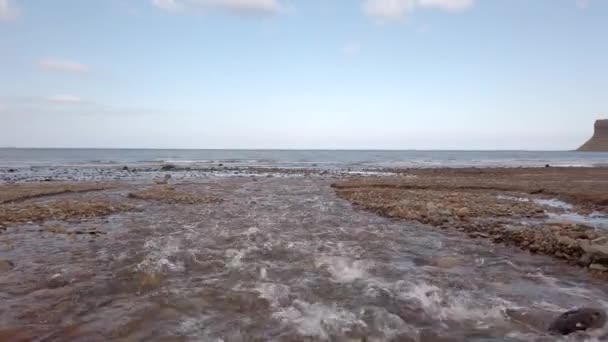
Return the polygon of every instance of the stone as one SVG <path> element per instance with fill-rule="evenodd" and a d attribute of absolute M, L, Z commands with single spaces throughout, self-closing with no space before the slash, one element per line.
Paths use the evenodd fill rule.
<path fill-rule="evenodd" d="M 583 254 L 578 261 L 578 264 L 583 267 L 587 267 L 592 263 L 592 259 L 590 255 L 588 254 Z"/>
<path fill-rule="evenodd" d="M 469 236 L 470 237 L 475 239 L 478 238 L 490 238 L 490 235 L 480 232 L 472 232 L 468 234 Z"/>
<path fill-rule="evenodd" d="M 448 269 L 453 268 L 460 265 L 462 263 L 462 259 L 455 257 L 447 256 L 449 257 L 444 257 L 438 258 L 434 260 L 433 265 L 440 268 Z"/>
<path fill-rule="evenodd" d="M 461 217 L 465 217 L 470 215 L 471 211 L 469 208 L 463 207 L 457 210 L 456 214 Z"/>
<path fill-rule="evenodd" d="M 594 262 L 603 264 L 608 265 L 608 245 L 589 243 L 590 242 L 585 243 L 583 242 L 587 240 L 579 240 L 579 246 L 588 254 L 589 254 Z"/>
<path fill-rule="evenodd" d="M 593 243 L 596 244 L 604 244 L 608 243 L 608 237 L 604 236 L 603 237 L 599 237 L 592 240 Z"/>
<path fill-rule="evenodd" d="M 177 168 L 177 166 L 170 164 L 165 164 L 167 165 L 162 165 L 160 169 L 162 171 L 169 171 L 176 170 Z"/>
<path fill-rule="evenodd" d="M 4 272 L 12 270 L 14 267 L 14 263 L 8 260 L 0 260 L 0 272 Z"/>
<path fill-rule="evenodd" d="M 589 264 L 589 269 L 592 270 L 604 272 L 608 271 L 608 266 L 605 266 L 601 264 L 595 263 L 590 265 Z"/>
<path fill-rule="evenodd" d="M 602 328 L 606 323 L 607 318 L 604 310 L 593 308 L 582 308 L 569 311 L 561 315 L 551 323 L 548 330 L 553 333 L 564 335 L 567 335 L 579 331 L 585 331 L 585 330 Z"/>
<path fill-rule="evenodd" d="M 570 247 L 578 246 L 579 243 L 575 240 L 572 238 L 565 236 L 557 235 L 556 238 L 557 242 L 560 244 Z"/>

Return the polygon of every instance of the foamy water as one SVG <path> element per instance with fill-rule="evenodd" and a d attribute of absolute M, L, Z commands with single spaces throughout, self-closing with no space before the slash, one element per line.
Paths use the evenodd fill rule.
<path fill-rule="evenodd" d="M 95 226 L 109 234 L 96 239 L 74 239 L 48 234 L 43 238 L 35 225 L 21 227 L 0 235 L 1 257 L 16 262 L 15 270 L 0 275 L 0 288 L 3 304 L 0 327 L 20 327 L 48 340 L 105 341 L 109 340 L 262 341 L 392 341 L 554 341 L 558 338 L 548 335 L 543 324 L 565 310 L 584 305 L 608 308 L 606 283 L 592 278 L 584 271 L 546 257 L 530 255 L 517 249 L 494 245 L 487 241 L 472 240 L 462 234 L 411 223 L 383 218 L 368 212 L 353 209 L 350 204 L 336 197 L 327 179 L 294 177 L 290 178 L 234 178 L 228 179 L 208 178 L 182 186 L 226 199 L 223 203 L 208 205 L 181 205 L 149 204 L 136 211 L 74 225 Z M 511 311 L 532 313 L 518 322 L 506 313 Z M 567 340 L 599 341 L 602 337 L 578 336 Z M 111 190 L 108 196 L 125 196 L 119 190 Z"/>
<path fill-rule="evenodd" d="M 608 229 L 608 215 L 598 212 L 593 212 L 587 215 L 585 215 L 574 212 L 574 206 L 570 204 L 557 199 L 533 199 L 518 197 L 500 195 L 496 198 L 503 200 L 521 202 L 529 202 L 531 201 L 537 204 L 548 208 L 562 210 L 559 213 L 551 212 L 546 213 L 549 218 L 548 222 L 566 222 L 586 225 L 598 229 Z"/>

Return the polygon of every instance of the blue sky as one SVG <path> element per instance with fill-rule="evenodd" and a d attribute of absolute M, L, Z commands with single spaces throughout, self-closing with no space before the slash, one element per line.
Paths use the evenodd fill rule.
<path fill-rule="evenodd" d="M 608 1 L 600 0 L 92 0 L 0 0 L 0 146 L 62 147 L 241 148 L 484 149 L 575 149 L 591 135 L 594 120 L 608 116 Z"/>

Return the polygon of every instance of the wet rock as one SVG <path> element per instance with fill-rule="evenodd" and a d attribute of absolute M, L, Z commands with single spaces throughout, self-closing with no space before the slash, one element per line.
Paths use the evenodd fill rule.
<path fill-rule="evenodd" d="M 127 166 L 125 166 L 121 169 L 124 171 L 129 171 L 129 167 Z"/>
<path fill-rule="evenodd" d="M 470 215 L 471 214 L 471 210 L 470 209 L 466 207 L 461 207 L 463 208 L 459 208 L 456 213 L 459 217 L 466 217 Z"/>
<path fill-rule="evenodd" d="M 608 271 L 608 266 L 605 266 L 601 264 L 595 263 L 590 265 L 589 264 L 589 269 L 597 271 L 604 272 Z"/>
<path fill-rule="evenodd" d="M 472 232 L 468 234 L 469 236 L 470 237 L 475 239 L 478 238 L 490 238 L 490 235 L 480 232 Z"/>
<path fill-rule="evenodd" d="M 70 283 L 64 276 L 60 274 L 56 274 L 49 279 L 48 280 L 46 284 L 46 287 L 50 289 L 55 289 L 60 288 L 66 286 Z"/>
<path fill-rule="evenodd" d="M 582 266 L 583 267 L 587 267 L 592 263 L 592 259 L 590 255 L 588 254 L 583 254 L 578 261 L 578 265 Z"/>
<path fill-rule="evenodd" d="M 6 272 L 12 270 L 14 267 L 14 263 L 8 260 L 0 260 L 0 272 Z"/>
<path fill-rule="evenodd" d="M 599 244 L 607 244 L 608 242 L 608 237 L 604 236 L 605 237 L 599 237 L 592 240 L 592 243 Z"/>
<path fill-rule="evenodd" d="M 591 243 L 586 240 L 579 240 L 579 245 L 582 250 L 589 255 L 594 262 L 599 263 L 604 265 L 608 265 L 608 245 Z"/>
<path fill-rule="evenodd" d="M 556 319 L 552 323 L 549 327 L 549 331 L 558 334 L 567 335 L 579 331 L 586 331 L 586 330 L 602 328 L 606 323 L 607 318 L 605 313 L 602 309 L 588 308 L 582 308 L 569 311 L 561 315 Z"/>
<path fill-rule="evenodd" d="M 169 171 L 176 170 L 177 168 L 177 166 L 170 164 L 165 164 L 167 165 L 162 165 L 160 168 L 161 171 Z"/>
<path fill-rule="evenodd" d="M 449 257 L 442 257 L 435 260 L 434 259 L 433 265 L 440 268 L 449 269 L 459 266 L 462 262 L 462 259 L 461 259 L 457 257 L 451 257 L 447 256 Z"/>

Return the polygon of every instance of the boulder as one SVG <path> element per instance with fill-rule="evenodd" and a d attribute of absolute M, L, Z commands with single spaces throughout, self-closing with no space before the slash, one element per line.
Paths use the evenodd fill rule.
<path fill-rule="evenodd" d="M 593 308 L 582 308 L 569 311 L 561 315 L 550 324 L 549 329 L 550 332 L 563 335 L 567 335 L 579 331 L 583 331 L 602 328 L 606 323 L 607 318 L 604 310 Z"/>

